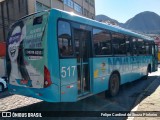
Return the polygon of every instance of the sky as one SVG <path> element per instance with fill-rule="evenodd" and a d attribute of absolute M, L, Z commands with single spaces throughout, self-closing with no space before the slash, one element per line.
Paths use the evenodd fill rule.
<path fill-rule="evenodd" d="M 129 19 L 133 17 L 137 14 L 141 12 L 148 11 L 154 12 L 160 15 L 160 0 L 95 0 L 96 14 L 97 15 L 101 14 L 105 15 L 122 23 L 124 23 Z"/>

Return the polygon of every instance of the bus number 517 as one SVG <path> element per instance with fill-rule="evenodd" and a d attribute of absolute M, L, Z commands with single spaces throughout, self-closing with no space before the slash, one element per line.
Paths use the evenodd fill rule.
<path fill-rule="evenodd" d="M 72 77 L 76 74 L 75 73 L 76 66 L 71 66 L 67 67 L 62 67 L 61 70 L 61 77 L 64 78 L 68 77 Z"/>

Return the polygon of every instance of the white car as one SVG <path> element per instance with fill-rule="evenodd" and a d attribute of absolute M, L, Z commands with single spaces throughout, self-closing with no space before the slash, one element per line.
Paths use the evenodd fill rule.
<path fill-rule="evenodd" d="M 0 92 L 4 91 L 7 87 L 6 81 L 4 79 L 0 78 Z"/>

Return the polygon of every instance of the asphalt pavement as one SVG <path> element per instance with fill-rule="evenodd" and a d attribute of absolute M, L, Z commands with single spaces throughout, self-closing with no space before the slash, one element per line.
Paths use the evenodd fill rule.
<path fill-rule="evenodd" d="M 36 99 L 19 95 L 13 95 L 6 91 L 4 93 L 0 93 L 0 111 L 19 111 L 23 112 L 28 111 L 34 111 L 38 112 L 47 111 L 93 111 L 131 111 L 134 107 L 140 103 L 141 102 L 136 102 L 139 97 L 151 83 L 153 83 L 155 79 L 157 79 L 160 75 L 158 72 L 156 72 L 151 74 L 150 75 L 148 79 L 149 80 L 143 80 L 143 79 L 135 81 L 131 83 L 126 84 L 120 87 L 120 91 L 118 95 L 116 97 L 112 98 L 105 98 L 103 93 L 98 94 L 76 102 L 68 103 L 50 103 Z M 102 117 L 94 117 L 90 118 L 95 120 L 102 119 L 108 120 L 112 119 L 115 120 L 128 119 L 125 117 L 118 117 L 120 118 L 114 117 L 110 118 Z M 84 118 L 78 117 L 77 119 L 81 120 L 82 119 L 90 119 L 88 118 L 82 117 Z M 63 117 L 59 117 L 55 119 L 69 119 Z M 140 100 L 143 101 L 144 97 Z M 75 119 L 75 118 L 70 118 L 71 119 Z M 19 118 L 14 118 L 17 119 Z"/>

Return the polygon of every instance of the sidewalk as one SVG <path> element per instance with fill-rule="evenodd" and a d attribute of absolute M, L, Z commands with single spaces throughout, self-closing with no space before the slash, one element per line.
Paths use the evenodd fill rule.
<path fill-rule="evenodd" d="M 153 81 L 144 91 L 139 97 L 136 102 L 136 107 L 131 111 L 144 111 L 144 112 L 146 111 L 160 111 L 160 82 L 160 77 L 159 77 Z M 133 120 L 160 120 L 160 116 L 159 117 L 135 117 L 131 119 Z M 159 116 L 160 114 L 160 112 L 159 112 Z"/>

